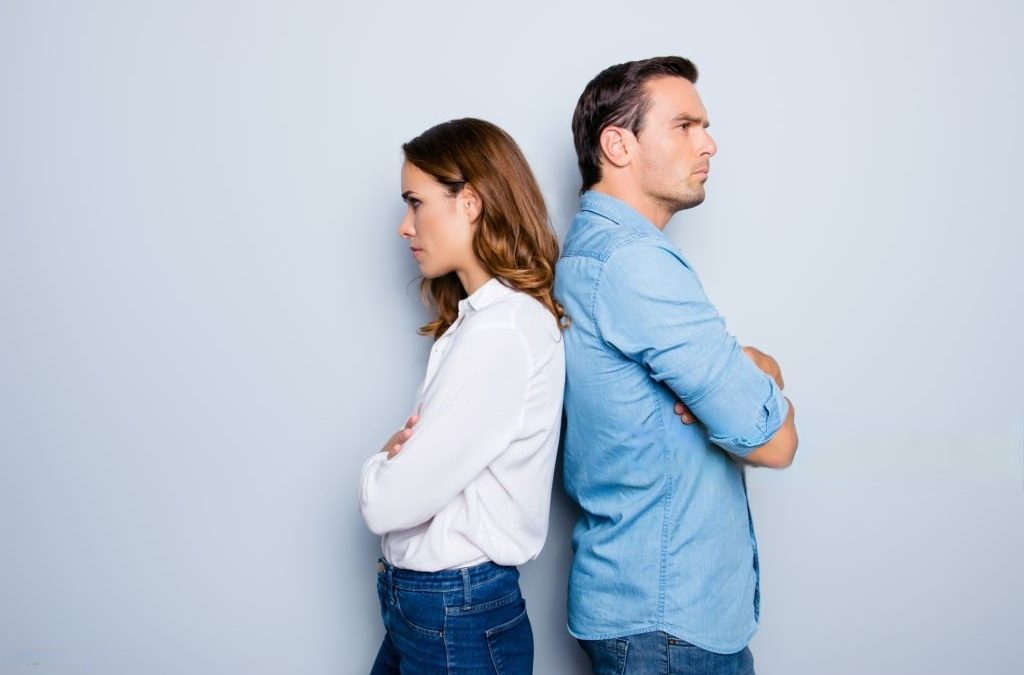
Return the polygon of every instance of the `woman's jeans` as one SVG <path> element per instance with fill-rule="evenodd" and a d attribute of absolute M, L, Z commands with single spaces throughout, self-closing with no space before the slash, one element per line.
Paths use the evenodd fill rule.
<path fill-rule="evenodd" d="M 580 644 L 591 660 L 594 675 L 754 675 L 753 657 L 748 647 L 735 654 L 717 654 L 703 649 L 663 632 L 654 632 L 602 640 L 579 640 Z"/>
<path fill-rule="evenodd" d="M 518 569 L 489 562 L 467 568 L 429 573 L 398 569 L 382 560 L 378 564 L 377 590 L 386 633 L 370 675 L 403 674 L 478 674 L 519 675 L 532 673 L 533 651 L 532 631 L 518 583 Z"/>

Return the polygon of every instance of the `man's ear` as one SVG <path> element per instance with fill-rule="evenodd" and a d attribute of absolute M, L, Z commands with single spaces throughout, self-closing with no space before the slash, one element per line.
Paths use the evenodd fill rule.
<path fill-rule="evenodd" d="M 461 202 L 461 208 L 465 209 L 468 218 L 470 222 L 475 224 L 478 220 L 482 212 L 483 204 L 478 193 L 470 183 L 466 183 L 463 187 L 459 194 Z"/>
<path fill-rule="evenodd" d="M 629 130 L 615 126 L 608 126 L 603 129 L 599 137 L 602 159 L 606 161 L 613 166 L 621 168 L 626 166 L 631 162 L 633 146 L 636 137 Z"/>

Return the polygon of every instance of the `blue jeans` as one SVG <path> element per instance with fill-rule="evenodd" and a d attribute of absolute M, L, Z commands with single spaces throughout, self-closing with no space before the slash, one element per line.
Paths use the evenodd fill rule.
<path fill-rule="evenodd" d="M 591 660 L 594 675 L 754 675 L 753 658 L 748 647 L 734 654 L 723 655 L 708 651 L 665 633 L 660 631 L 603 640 L 579 640 L 580 644 Z"/>
<path fill-rule="evenodd" d="M 382 560 L 378 564 L 377 591 L 386 632 L 370 675 L 404 674 L 429 675 L 436 673 L 446 675 L 467 674 L 529 675 L 532 671 L 534 645 L 532 631 L 518 582 L 518 569 L 489 562 L 467 568 L 429 573 L 398 569 Z"/>

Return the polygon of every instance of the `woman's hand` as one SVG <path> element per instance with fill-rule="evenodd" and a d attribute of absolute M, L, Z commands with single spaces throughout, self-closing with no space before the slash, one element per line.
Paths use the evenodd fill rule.
<path fill-rule="evenodd" d="M 418 414 L 414 413 L 407 420 L 404 427 L 391 436 L 380 452 L 387 452 L 387 459 L 393 459 L 401 450 L 403 445 L 411 436 L 414 425 L 418 422 L 419 418 Z"/>

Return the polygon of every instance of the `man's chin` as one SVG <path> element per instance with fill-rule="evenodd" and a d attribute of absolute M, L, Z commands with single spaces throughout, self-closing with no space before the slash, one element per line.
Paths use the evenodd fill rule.
<path fill-rule="evenodd" d="M 705 193 L 703 189 L 687 195 L 686 196 L 675 201 L 676 211 L 681 211 L 695 207 L 701 204 L 705 199 Z"/>

